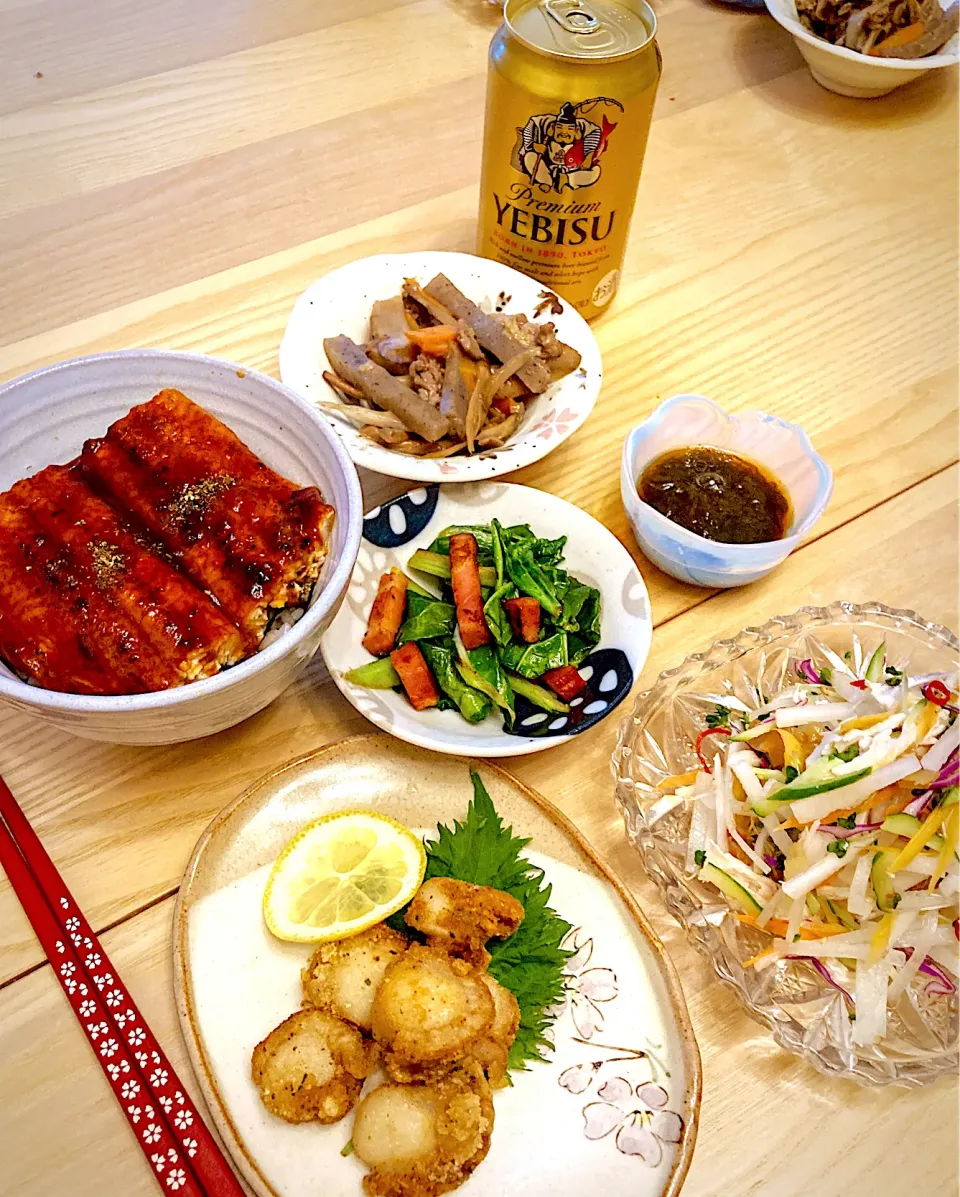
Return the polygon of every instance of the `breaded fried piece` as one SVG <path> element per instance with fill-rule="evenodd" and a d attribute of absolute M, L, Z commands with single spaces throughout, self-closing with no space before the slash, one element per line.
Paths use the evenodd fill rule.
<path fill-rule="evenodd" d="M 523 920 L 524 910 L 521 902 L 505 892 L 448 878 L 436 877 L 424 883 L 411 903 L 405 917 L 407 924 L 426 935 L 429 944 L 467 960 L 481 968 L 489 965 L 490 957 L 484 948 L 490 938 L 506 938 L 514 932 Z"/>
<path fill-rule="evenodd" d="M 372 1015 L 372 1034 L 385 1050 L 384 1065 L 395 1079 L 412 1079 L 425 1064 L 436 1071 L 438 1066 L 451 1064 L 467 1055 L 474 1043 L 489 1032 L 494 1020 L 495 1004 L 482 975 L 465 962 L 448 956 L 438 949 L 414 944 L 387 968 L 373 1004 Z"/>
<path fill-rule="evenodd" d="M 407 950 L 408 942 L 406 937 L 383 924 L 379 924 L 350 939 L 321 944 L 302 973 L 303 988 L 306 1001 L 316 1008 L 328 1011 L 366 1031 L 370 1032 L 373 1002 L 388 965 Z"/>
<path fill-rule="evenodd" d="M 371 1169 L 362 1182 L 369 1197 L 437 1197 L 460 1186 L 488 1153 L 495 1114 L 490 1091 L 479 1066 L 470 1060 L 436 1083 L 424 1085 L 385 1084 L 366 1096 L 357 1108 L 352 1136 L 355 1153 Z"/>
<path fill-rule="evenodd" d="M 507 1068 L 510 1049 L 515 1039 L 520 1022 L 520 1007 L 514 994 L 500 984 L 487 972 L 481 975 L 494 1000 L 494 1021 L 488 1034 L 477 1042 L 471 1050 L 471 1055 L 482 1067 L 492 1088 L 501 1088 L 507 1085 Z"/>
<path fill-rule="evenodd" d="M 270 1033 L 253 1051 L 252 1076 L 266 1108 L 273 1114 L 291 1123 L 316 1121 L 326 1124 L 336 1122 L 353 1108 L 359 1096 L 363 1081 L 376 1067 L 378 1054 L 376 1046 L 365 1041 L 356 1028 L 326 1012 L 314 1009 L 306 1009 L 293 1014 Z"/>

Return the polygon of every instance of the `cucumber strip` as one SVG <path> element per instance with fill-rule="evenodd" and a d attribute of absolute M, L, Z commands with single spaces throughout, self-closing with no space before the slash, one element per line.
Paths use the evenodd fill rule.
<path fill-rule="evenodd" d="M 865 674 L 865 680 L 872 682 L 878 682 L 882 681 L 884 677 L 885 657 L 886 648 L 884 640 L 873 653 L 868 663 Z"/>
<path fill-rule="evenodd" d="M 773 718 L 746 730 L 738 733 L 731 736 L 731 742 L 748 742 L 759 737 L 769 731 L 777 731 Z"/>
<path fill-rule="evenodd" d="M 754 812 L 762 817 L 772 813 L 782 804 L 818 795 L 847 786 L 868 776 L 872 770 L 868 767 L 838 777 L 826 774 L 817 769 L 819 762 L 791 782 L 762 799 L 755 800 L 751 805 Z M 824 769 L 829 766 L 824 761 Z"/>
<path fill-rule="evenodd" d="M 762 910 L 762 906 L 748 890 L 727 873 L 708 862 L 701 867 L 698 875 L 699 879 L 713 885 L 734 902 L 747 914 L 758 915 Z"/>
<path fill-rule="evenodd" d="M 881 829 L 903 837 L 909 840 L 920 830 L 921 821 L 914 816 L 900 812 L 886 817 L 882 824 Z M 943 842 L 942 836 L 934 835 L 927 843 L 927 847 L 939 850 Z"/>

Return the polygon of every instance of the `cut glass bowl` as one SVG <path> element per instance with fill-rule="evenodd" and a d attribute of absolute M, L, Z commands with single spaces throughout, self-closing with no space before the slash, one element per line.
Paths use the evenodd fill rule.
<path fill-rule="evenodd" d="M 825 983 L 810 965 L 800 960 L 784 960 L 759 971 L 742 963 L 769 946 L 770 936 L 738 922 L 721 894 L 684 870 L 690 813 L 654 788 L 662 778 L 698 767 L 694 743 L 714 705 L 733 695 L 753 706 L 795 683 L 795 662 L 811 657 L 815 668 L 827 664 L 824 645 L 841 655 L 849 651 L 859 667 L 884 639 L 889 662 L 914 674 L 957 669 L 958 639 L 948 628 L 927 621 L 913 611 L 892 609 L 876 602 L 861 606 L 839 601 L 826 608 L 806 607 L 715 643 L 708 651 L 691 655 L 678 667 L 662 673 L 652 688 L 638 695 L 633 712 L 621 722 L 613 763 L 619 805 L 630 840 L 640 852 L 647 872 L 697 948 L 710 958 L 719 977 L 733 988 L 748 1012 L 769 1027 L 778 1045 L 799 1055 L 822 1072 L 868 1084 L 922 1085 L 958 1070 L 958 995 L 928 994 L 922 974 L 888 1015 L 887 1035 L 875 1045 L 864 1047 L 853 1044 L 852 1025 L 843 996 Z"/>

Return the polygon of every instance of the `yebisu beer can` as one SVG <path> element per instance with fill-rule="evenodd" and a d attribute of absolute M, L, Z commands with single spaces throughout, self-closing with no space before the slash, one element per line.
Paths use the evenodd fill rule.
<path fill-rule="evenodd" d="M 490 47 L 480 198 L 478 253 L 521 270 L 571 302 L 587 319 L 600 314 L 616 293 L 661 70 L 654 13 L 645 0 L 507 0 L 503 19 Z"/>

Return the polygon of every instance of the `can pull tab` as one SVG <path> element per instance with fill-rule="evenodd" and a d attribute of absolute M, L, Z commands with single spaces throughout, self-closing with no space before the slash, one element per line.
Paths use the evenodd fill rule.
<path fill-rule="evenodd" d="M 555 21 L 567 32 L 573 34 L 587 34 L 595 32 L 600 26 L 600 22 L 597 16 L 580 0 L 551 0 L 544 0 L 543 7 L 550 17 Z"/>

